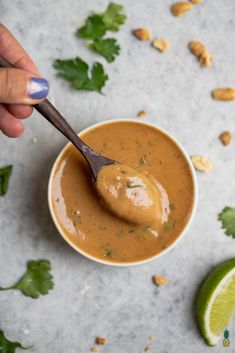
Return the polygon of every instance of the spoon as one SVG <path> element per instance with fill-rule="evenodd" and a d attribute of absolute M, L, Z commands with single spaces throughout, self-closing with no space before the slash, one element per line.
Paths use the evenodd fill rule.
<path fill-rule="evenodd" d="M 91 148 L 84 142 L 80 139 L 76 133 L 62 115 L 48 99 L 46 99 L 40 103 L 33 105 L 34 108 L 42 115 L 58 130 L 79 150 L 89 164 L 94 180 L 96 180 L 99 172 L 101 168 L 107 165 L 118 163 L 117 161 L 110 159 L 95 151 Z M 6 60 L 0 57 L 0 67 L 11 68 L 15 67 Z"/>

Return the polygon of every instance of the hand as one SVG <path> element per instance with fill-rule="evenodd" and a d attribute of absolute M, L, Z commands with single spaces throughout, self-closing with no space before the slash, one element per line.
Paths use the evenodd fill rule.
<path fill-rule="evenodd" d="M 6 135 L 10 137 L 18 137 L 23 133 L 24 127 L 21 120 L 30 116 L 33 109 L 30 105 L 36 104 L 46 98 L 49 90 L 49 86 L 48 81 L 41 77 L 35 65 L 25 51 L 9 31 L 0 23 L 0 56 L 1 56 L 17 68 L 0 68 L 0 130 Z"/>

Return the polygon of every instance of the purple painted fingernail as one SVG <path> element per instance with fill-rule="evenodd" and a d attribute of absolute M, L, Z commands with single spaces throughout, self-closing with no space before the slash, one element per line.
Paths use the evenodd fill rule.
<path fill-rule="evenodd" d="M 29 97 L 33 99 L 44 99 L 48 94 L 49 88 L 49 84 L 47 80 L 43 78 L 32 78 L 29 82 L 28 93 Z"/>

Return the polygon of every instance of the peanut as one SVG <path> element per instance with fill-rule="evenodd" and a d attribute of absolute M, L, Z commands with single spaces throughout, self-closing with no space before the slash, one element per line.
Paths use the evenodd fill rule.
<path fill-rule="evenodd" d="M 98 336 L 96 339 L 96 344 L 101 345 L 105 345 L 107 342 L 105 338 L 104 337 Z"/>
<path fill-rule="evenodd" d="M 96 353 L 100 352 L 100 349 L 97 347 L 92 347 L 90 350 L 91 352 Z"/>
<path fill-rule="evenodd" d="M 166 285 L 168 282 L 168 278 L 163 276 L 154 275 L 152 278 L 155 285 L 160 286 Z"/>
<path fill-rule="evenodd" d="M 208 53 L 205 46 L 199 41 L 193 41 L 189 43 L 189 48 L 192 53 L 197 57 L 202 67 L 208 67 L 212 65 L 213 60 L 213 56 Z"/>
<path fill-rule="evenodd" d="M 226 101 L 228 101 L 235 100 L 235 89 L 231 88 L 217 88 L 219 89 L 215 89 L 212 91 L 212 95 L 215 100 Z"/>
<path fill-rule="evenodd" d="M 202 55 L 206 50 L 205 46 L 200 42 L 198 41 L 193 41 L 189 43 L 189 48 L 194 55 L 198 57 Z"/>
<path fill-rule="evenodd" d="M 171 11 L 173 15 L 178 17 L 192 9 L 192 7 L 193 7 L 191 3 L 185 2 L 179 2 L 174 4 L 173 4 L 171 8 Z"/>
<path fill-rule="evenodd" d="M 158 49 L 159 51 L 163 53 L 164 52 L 169 49 L 170 45 L 168 41 L 169 40 L 163 39 L 157 39 L 155 40 L 154 40 L 152 44 L 154 48 Z"/>
<path fill-rule="evenodd" d="M 199 59 L 199 61 L 202 67 L 210 67 L 212 64 L 214 59 L 212 55 L 211 55 L 206 52 L 207 53 L 202 54 Z"/>
<path fill-rule="evenodd" d="M 229 144 L 231 141 L 231 137 L 232 139 L 231 133 L 228 131 L 223 131 L 225 132 L 221 133 L 219 137 L 224 146 L 230 145 Z"/>
<path fill-rule="evenodd" d="M 139 28 L 132 31 L 132 32 L 134 36 L 138 39 L 142 41 L 147 41 L 152 39 L 152 33 L 146 28 Z"/>
<path fill-rule="evenodd" d="M 199 4 L 203 2 L 203 0 L 190 0 L 191 3 L 195 5 L 195 4 Z"/>
<path fill-rule="evenodd" d="M 138 112 L 137 116 L 140 117 L 145 117 L 147 114 L 147 112 L 143 110 L 142 110 Z"/>
<path fill-rule="evenodd" d="M 213 168 L 212 164 L 210 160 L 203 156 L 192 156 L 191 159 L 194 166 L 198 171 L 205 172 L 210 172 Z"/>

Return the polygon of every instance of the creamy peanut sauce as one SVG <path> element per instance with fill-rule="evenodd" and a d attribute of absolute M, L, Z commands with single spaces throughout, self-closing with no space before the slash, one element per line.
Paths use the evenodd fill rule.
<path fill-rule="evenodd" d="M 186 224 L 191 214 L 194 197 L 194 189 L 192 176 L 188 163 L 176 144 L 167 136 L 156 128 L 136 122 L 127 122 L 123 121 L 104 124 L 80 135 L 85 142 L 95 150 L 125 165 L 125 169 L 129 174 L 123 178 L 123 185 L 135 186 L 143 182 L 142 187 L 130 187 L 125 189 L 134 197 L 134 192 L 144 192 L 143 202 L 152 200 L 152 204 L 147 207 L 149 212 L 144 212 L 146 219 L 140 222 L 139 217 L 143 217 L 143 210 L 140 206 L 133 212 L 128 201 L 120 211 L 119 217 L 109 210 L 100 197 L 92 180 L 90 169 L 87 163 L 75 147 L 69 144 L 60 158 L 52 179 L 52 204 L 57 220 L 67 239 L 80 249 L 88 254 L 97 258 L 112 262 L 132 262 L 147 259 L 161 252 L 172 244 L 179 236 Z M 111 184 L 117 169 L 114 174 L 109 172 L 105 179 L 106 185 L 115 187 L 115 182 Z M 104 167 L 101 175 L 105 175 L 105 169 L 110 167 Z M 137 179 L 130 179 L 137 176 Z"/>
<path fill-rule="evenodd" d="M 152 176 L 148 176 L 126 165 L 120 164 L 113 164 L 104 167 L 99 171 L 96 184 L 97 190 L 107 206 L 114 214 L 131 222 L 138 224 L 143 224 L 147 226 L 152 226 L 156 231 L 160 230 L 161 224 L 167 221 L 167 214 L 169 211 L 169 202 L 165 191 L 162 186 L 159 186 Z"/>

